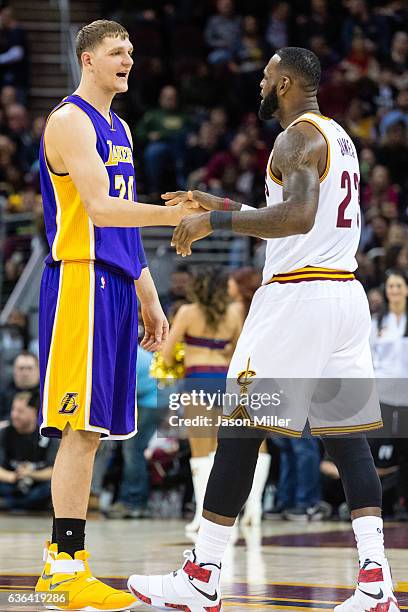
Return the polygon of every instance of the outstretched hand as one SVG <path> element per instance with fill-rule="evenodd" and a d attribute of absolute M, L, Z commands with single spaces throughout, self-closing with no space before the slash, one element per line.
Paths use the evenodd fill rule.
<path fill-rule="evenodd" d="M 183 257 L 191 255 L 191 243 L 205 237 L 212 233 L 212 230 L 210 222 L 210 214 L 206 212 L 202 214 L 198 214 L 187 217 L 184 218 L 175 229 L 173 235 L 171 245 L 175 247 L 177 254 L 182 255 Z"/>
<path fill-rule="evenodd" d="M 183 191 L 169 192 L 162 194 L 162 198 L 165 202 L 166 206 L 174 206 L 180 203 L 190 203 L 194 202 L 198 206 L 206 210 L 222 210 L 223 204 L 223 199 L 201 191 L 195 190 L 193 191 Z"/>

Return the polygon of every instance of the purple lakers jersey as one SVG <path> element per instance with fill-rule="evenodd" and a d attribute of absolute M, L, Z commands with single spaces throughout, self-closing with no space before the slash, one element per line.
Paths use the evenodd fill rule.
<path fill-rule="evenodd" d="M 52 172 L 47 163 L 43 136 L 40 147 L 40 175 L 46 233 L 50 251 L 45 262 L 49 264 L 61 261 L 94 261 L 123 273 L 137 280 L 146 262 L 139 228 L 95 227 L 87 213 L 78 191 L 69 174 L 59 175 Z M 97 139 L 96 149 L 104 164 L 109 177 L 109 195 L 134 201 L 136 197 L 136 190 L 132 148 L 122 122 L 114 112 L 110 111 L 110 122 L 94 107 L 78 95 L 71 95 L 64 99 L 52 112 L 66 104 L 74 104 L 87 114 L 94 127 Z"/>

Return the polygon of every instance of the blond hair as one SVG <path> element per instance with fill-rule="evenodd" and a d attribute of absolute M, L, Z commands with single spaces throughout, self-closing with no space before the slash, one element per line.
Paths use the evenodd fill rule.
<path fill-rule="evenodd" d="M 80 29 L 76 37 L 76 52 L 78 60 L 81 66 L 81 56 L 84 51 L 89 51 L 95 49 L 103 40 L 106 37 L 120 38 L 122 41 L 130 37 L 126 29 L 120 24 L 114 21 L 104 20 L 97 20 L 86 25 Z"/>

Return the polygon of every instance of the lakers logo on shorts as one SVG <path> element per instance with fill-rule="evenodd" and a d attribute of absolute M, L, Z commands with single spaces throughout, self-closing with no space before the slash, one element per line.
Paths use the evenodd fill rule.
<path fill-rule="evenodd" d="M 78 393 L 67 392 L 61 402 L 61 407 L 58 412 L 62 414 L 68 414 L 68 415 L 72 414 L 77 410 L 78 406 L 75 399 L 78 395 Z"/>
<path fill-rule="evenodd" d="M 237 382 L 240 387 L 240 394 L 247 394 L 248 390 L 248 386 L 253 383 L 250 379 L 256 376 L 256 372 L 250 368 L 250 358 L 248 358 L 246 369 L 239 373 L 237 378 Z"/>

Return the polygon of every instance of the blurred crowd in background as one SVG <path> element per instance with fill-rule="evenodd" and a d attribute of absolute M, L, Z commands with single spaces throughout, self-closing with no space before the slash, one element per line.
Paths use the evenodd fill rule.
<path fill-rule="evenodd" d="M 358 150 L 361 172 L 362 237 L 358 254 L 358 277 L 367 291 L 373 319 L 373 347 L 380 370 L 381 353 L 374 338 L 382 336 L 385 322 L 398 321 L 391 338 L 403 342 L 408 336 L 406 314 L 408 286 L 408 58 L 407 9 L 404 1 L 367 0 L 221 0 L 194 2 L 174 0 L 153 3 L 141 0 L 102 0 L 98 17 L 113 18 L 127 26 L 135 51 L 128 93 L 120 102 L 120 111 L 133 130 L 138 197 L 143 201 L 160 204 L 160 193 L 177 188 L 200 189 L 259 207 L 265 206 L 264 177 L 267 160 L 280 127 L 276 121 L 261 123 L 258 119 L 259 85 L 264 67 L 275 50 L 288 45 L 305 46 L 317 53 L 322 65 L 322 80 L 318 98 L 322 114 L 335 118 L 350 133 Z M 44 241 L 38 170 L 38 148 L 46 117 L 32 115 L 29 104 L 30 54 L 24 31 L 7 6 L 0 10 L 0 202 L 0 263 L 2 275 L 0 312 L 20 277 L 36 241 Z M 32 428 L 37 403 L 38 369 L 36 337 L 28 327 L 26 313 L 13 311 L 2 336 L 15 358 L 9 381 L 0 390 L 0 410 L 4 425 L 0 462 L 7 475 L 0 471 L 0 504 L 21 509 L 21 497 L 34 486 L 42 489 L 33 498 L 33 508 L 44 504 L 44 480 L 54 452 Z M 287 515 L 319 518 L 330 515 L 328 508 L 307 514 L 306 509 L 326 501 L 341 517 L 346 513 L 335 467 L 323 456 L 318 442 L 269 442 L 273 460 L 263 505 L 271 517 L 280 516 L 300 504 L 303 511 Z M 168 512 L 189 513 L 192 494 L 188 442 L 164 439 L 165 443 L 149 443 L 143 451 L 149 461 L 148 479 L 153 488 L 148 512 L 160 515 L 164 508 L 160 495 L 175 495 Z M 408 487 L 407 458 L 391 439 L 372 444 L 385 492 L 386 512 L 401 518 L 408 517 L 401 476 Z M 95 471 L 94 494 L 108 507 L 119 493 L 115 484 L 124 467 L 120 452 L 108 443 Z M 190 270 L 183 264 L 173 271 L 170 290 L 161 298 L 168 313 L 173 303 L 186 301 Z M 8 439 L 21 434 L 30 440 L 29 458 L 12 458 Z M 300 490 L 305 468 L 316 490 L 306 502 L 308 493 Z M 251 239 L 252 264 L 259 267 L 258 242 Z M 398 364 L 398 376 L 404 376 L 404 368 Z M 134 512 L 134 517 L 148 514 L 144 512 Z M 161 501 L 154 503 L 155 490 Z"/>

